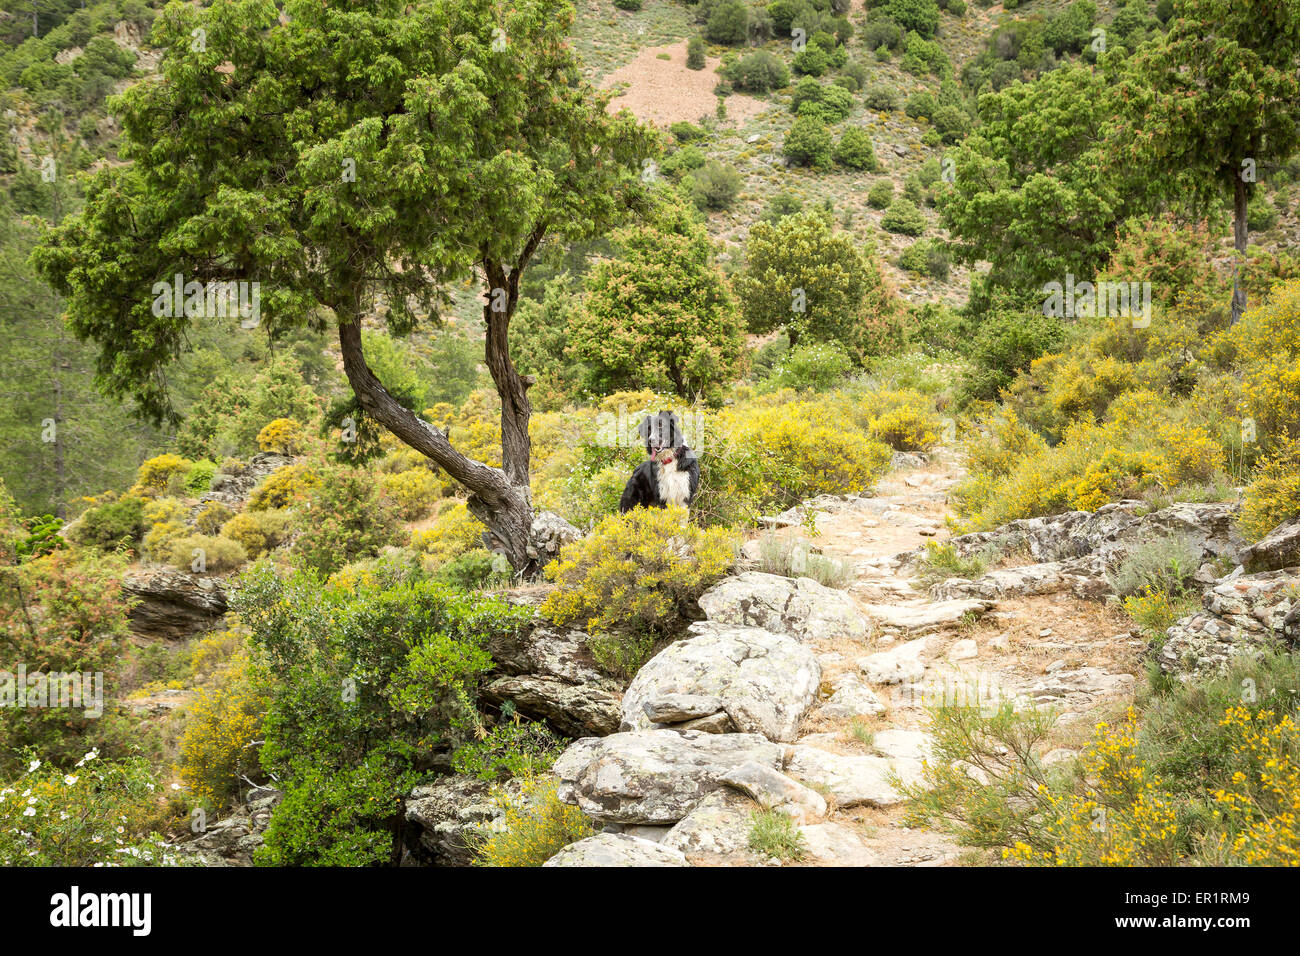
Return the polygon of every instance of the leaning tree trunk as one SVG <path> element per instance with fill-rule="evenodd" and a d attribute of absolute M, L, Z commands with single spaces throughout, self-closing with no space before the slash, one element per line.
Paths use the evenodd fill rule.
<path fill-rule="evenodd" d="M 1241 270 L 1246 256 L 1248 232 L 1248 203 L 1247 186 L 1240 175 L 1234 175 L 1234 246 L 1235 250 L 1234 279 L 1231 309 L 1231 322 L 1235 325 L 1240 319 L 1246 308 L 1246 294 L 1241 278 Z"/>
<path fill-rule="evenodd" d="M 504 553 L 514 569 L 530 577 L 538 570 L 537 556 L 529 554 L 529 534 L 532 522 L 532 508 L 528 491 L 527 382 L 518 376 L 507 354 L 499 351 L 505 338 L 509 312 L 498 328 L 489 323 L 487 353 L 489 366 L 502 394 L 503 457 L 504 471 L 469 458 L 452 447 L 446 435 L 396 400 L 377 379 L 364 358 L 359 311 L 347 316 L 339 312 L 339 333 L 345 373 L 362 409 L 406 444 L 426 456 L 457 481 L 470 490 L 468 509 L 489 528 L 484 537 L 490 549 Z M 502 383 L 512 386 L 509 399 Z"/>

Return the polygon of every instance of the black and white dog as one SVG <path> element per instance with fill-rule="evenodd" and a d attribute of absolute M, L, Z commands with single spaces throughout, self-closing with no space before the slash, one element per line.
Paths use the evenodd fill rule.
<path fill-rule="evenodd" d="M 620 512 L 625 513 L 635 507 L 688 507 L 695 497 L 699 487 L 699 462 L 694 452 L 685 444 L 679 421 L 674 412 L 663 411 L 644 419 L 637 428 L 650 458 L 636 468 L 626 486 L 620 502 Z"/>

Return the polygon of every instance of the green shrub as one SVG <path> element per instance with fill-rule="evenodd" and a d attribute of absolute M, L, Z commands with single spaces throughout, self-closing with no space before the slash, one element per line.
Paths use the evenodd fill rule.
<path fill-rule="evenodd" d="M 706 65 L 706 49 L 703 37 L 694 36 L 688 41 L 686 64 L 689 69 L 696 70 L 703 70 Z"/>
<path fill-rule="evenodd" d="M 541 606 L 541 612 L 560 625 L 575 624 L 593 634 L 625 634 L 638 641 L 668 637 L 698 613 L 695 602 L 702 593 L 724 575 L 734 562 L 734 539 L 722 529 L 703 530 L 687 523 L 682 509 L 636 509 L 623 515 L 611 515 L 600 521 L 588 536 L 565 546 L 558 560 L 547 566 L 546 577 L 558 585 Z"/>
<path fill-rule="evenodd" d="M 69 535 L 76 543 L 106 550 L 131 549 L 141 540 L 145 529 L 144 516 L 144 500 L 136 496 L 128 495 L 113 501 L 91 507 L 81 515 L 77 522 L 69 528 Z"/>
<path fill-rule="evenodd" d="M 901 30 L 914 32 L 923 38 L 933 37 L 937 31 L 940 15 L 938 3 L 934 0 L 886 0 L 879 8 L 884 16 L 898 25 Z"/>
<path fill-rule="evenodd" d="M 209 460 L 201 460 L 193 463 L 184 479 L 184 486 L 190 495 L 196 497 L 205 493 L 209 490 L 212 479 L 216 472 L 216 463 Z"/>
<path fill-rule="evenodd" d="M 880 167 L 870 137 L 865 130 L 857 127 L 849 127 L 842 135 L 834 150 L 833 159 L 838 164 L 852 169 L 866 171 L 877 171 Z"/>
<path fill-rule="evenodd" d="M 896 49 L 901 45 L 903 34 L 897 23 L 890 19 L 882 17 L 873 19 L 865 25 L 863 35 L 863 44 L 866 49 L 877 50 L 882 47 L 889 49 Z"/>
<path fill-rule="evenodd" d="M 871 109 L 881 112 L 891 112 L 897 110 L 901 105 L 899 95 L 895 89 L 883 83 L 876 83 L 867 88 L 864 94 L 865 105 Z"/>
<path fill-rule="evenodd" d="M 696 206 L 703 210 L 724 210 L 732 207 L 744 181 L 734 168 L 711 159 L 691 175 L 691 197 Z"/>
<path fill-rule="evenodd" d="M 712 9 L 704 29 L 704 37 L 711 42 L 735 46 L 743 44 L 747 40 L 749 17 L 748 8 L 739 0 L 720 0 Z"/>
<path fill-rule="evenodd" d="M 827 124 L 836 123 L 846 118 L 853 109 L 853 97 L 849 91 L 840 86 L 823 84 L 810 77 L 806 77 L 796 85 L 791 102 L 791 109 L 801 118 L 806 117 L 818 119 Z"/>
<path fill-rule="evenodd" d="M 830 167 L 832 157 L 832 137 L 824 122 L 809 116 L 801 116 L 795 120 L 786 135 L 783 146 L 783 154 L 793 165 L 806 166 L 820 169 Z"/>
<path fill-rule="evenodd" d="M 774 368 L 766 383 L 769 388 L 821 391 L 832 388 L 843 381 L 853 367 L 852 359 L 844 349 L 832 343 L 802 344 L 789 351 Z"/>
<path fill-rule="evenodd" d="M 948 278 L 950 266 L 946 251 L 942 245 L 931 240 L 922 239 L 913 243 L 903 251 L 899 259 L 899 266 L 908 271 L 923 275 L 927 275 L 942 280 Z"/>
<path fill-rule="evenodd" d="M 810 45 L 793 56 L 792 65 L 795 72 L 801 75 L 813 77 L 822 77 L 830 67 L 830 59 L 824 51 L 818 47 Z"/>
<path fill-rule="evenodd" d="M 962 384 L 963 394 L 968 398 L 994 400 L 1001 390 L 1009 385 L 1019 371 L 1027 369 L 1032 361 L 1058 344 L 1064 334 L 1059 320 L 1030 311 L 999 310 L 987 315 L 977 330 L 971 353 L 971 365 Z"/>
<path fill-rule="evenodd" d="M 249 558 L 255 559 L 283 543 L 291 531 L 291 519 L 287 510 L 267 510 L 263 511 L 245 511 L 233 516 L 221 526 L 220 533 L 223 537 L 240 543 Z"/>
<path fill-rule="evenodd" d="M 799 860 L 807 853 L 806 842 L 795 821 L 790 815 L 779 809 L 765 809 L 752 812 L 748 846 L 755 853 L 766 858 L 774 858 L 784 861 Z"/>
<path fill-rule="evenodd" d="M 925 231 L 926 223 L 923 215 L 913 202 L 899 197 L 892 203 L 886 211 L 881 220 L 882 227 L 891 232 L 911 236 L 919 236 Z"/>
<path fill-rule="evenodd" d="M 494 555 L 482 548 L 466 552 L 450 559 L 437 568 L 433 575 L 434 580 L 460 590 L 479 590 L 494 586 L 503 586 L 509 583 L 511 574 L 502 572 Z"/>
<path fill-rule="evenodd" d="M 614 0 L 615 7 L 622 10 L 634 12 L 639 11 L 642 7 L 642 0 Z"/>
<path fill-rule="evenodd" d="M 680 148 L 669 154 L 663 161 L 661 169 L 665 174 L 678 178 L 689 172 L 701 168 L 708 161 L 706 155 L 698 146 L 688 145 Z"/>
<path fill-rule="evenodd" d="M 736 89 L 748 92 L 759 93 L 785 88 L 789 83 L 789 72 L 782 60 L 767 50 L 757 50 L 742 57 L 726 69 L 726 74 Z"/>
<path fill-rule="evenodd" d="M 878 179 L 870 188 L 867 195 L 867 204 L 876 209 L 885 209 L 893 202 L 894 194 L 894 185 L 890 179 Z"/>
<path fill-rule="evenodd" d="M 906 115 L 915 119 L 923 117 L 928 118 L 933 116 L 937 108 L 933 95 L 928 90 L 918 89 L 908 96 L 904 108 Z"/>
<path fill-rule="evenodd" d="M 382 546 L 393 543 L 398 527 L 395 511 L 391 503 L 379 494 L 368 474 L 348 468 L 334 468 L 322 473 L 322 485 L 315 490 L 306 506 L 300 509 L 299 524 L 301 528 L 292 545 L 293 552 L 305 566 L 327 574 L 358 558 L 375 555 Z"/>
<path fill-rule="evenodd" d="M 1173 595 L 1181 594 L 1199 567 L 1201 550 L 1190 537 L 1174 535 L 1140 542 L 1125 557 L 1109 578 L 1110 585 L 1119 596 L 1124 597 L 1155 591 Z"/>
<path fill-rule="evenodd" d="M 555 760 L 564 750 L 564 739 L 557 736 L 540 721 L 521 721 L 517 719 L 503 719 L 480 739 L 462 745 L 453 756 L 452 767 L 458 773 L 472 775 L 489 782 L 509 777 L 530 777 L 549 771 Z"/>

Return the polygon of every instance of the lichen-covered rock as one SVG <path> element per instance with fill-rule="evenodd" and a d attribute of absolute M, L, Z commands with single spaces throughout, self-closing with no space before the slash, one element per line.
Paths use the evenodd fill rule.
<path fill-rule="evenodd" d="M 872 604 L 863 609 L 882 634 L 886 633 L 918 636 L 954 627 L 961 622 L 980 616 L 992 607 L 992 602 L 985 600 L 967 599 L 942 601 L 917 600 L 894 604 Z"/>
<path fill-rule="evenodd" d="M 1260 541 L 1244 549 L 1241 554 L 1241 562 L 1246 571 L 1255 573 L 1300 566 L 1300 518 L 1296 518 L 1279 525 Z"/>
<path fill-rule="evenodd" d="M 544 863 L 543 867 L 602 867 L 606 866 L 629 867 L 683 867 L 691 865 L 680 851 L 656 842 L 625 834 L 603 833 L 578 841 L 564 848 Z"/>
<path fill-rule="evenodd" d="M 710 622 L 757 627 L 804 642 L 827 639 L 862 638 L 868 633 L 868 621 L 847 594 L 824 586 L 809 578 L 794 578 L 754 571 L 749 571 L 720 581 L 699 598 L 699 605 Z"/>
<path fill-rule="evenodd" d="M 705 795 L 721 786 L 721 776 L 750 760 L 774 768 L 782 762 L 782 747 L 756 734 L 707 734 L 696 731 L 645 730 L 574 741 L 555 763 L 551 771 L 561 780 L 557 793 L 562 800 L 576 805 L 591 817 L 602 822 L 657 825 L 672 824 L 683 818 Z"/>
<path fill-rule="evenodd" d="M 853 674 L 843 674 L 833 682 L 833 694 L 817 709 L 820 716 L 835 719 L 847 719 L 858 716 L 874 716 L 885 712 L 886 708 L 874 692 Z"/>
<path fill-rule="evenodd" d="M 923 658 L 928 652 L 932 638 L 924 637 L 861 658 L 856 662 L 869 682 L 879 684 L 901 684 L 919 680 L 925 672 L 926 664 Z"/>
<path fill-rule="evenodd" d="M 497 704 L 512 701 L 519 713 L 546 720 L 561 733 L 570 736 L 603 735 L 615 732 L 619 727 L 621 715 L 620 695 L 602 684 L 571 684 L 553 677 L 522 675 L 499 677 L 485 685 L 482 692 L 485 699 Z"/>
<path fill-rule="evenodd" d="M 1300 602 L 1295 597 L 1300 586 L 1300 567 L 1251 574 L 1233 573 L 1204 592 L 1201 610 L 1174 623 L 1168 630 L 1158 658 L 1161 670 L 1187 678 L 1198 673 L 1219 671 L 1239 654 L 1252 655 L 1271 648 L 1300 646 Z"/>
<path fill-rule="evenodd" d="M 728 788 L 720 788 L 709 793 L 684 817 L 670 829 L 661 842 L 686 854 L 707 854 L 724 855 L 747 851 L 750 833 L 753 825 L 752 814 L 758 807 L 752 800 L 738 791 Z"/>
<path fill-rule="evenodd" d="M 830 794 L 838 806 L 845 807 L 865 805 L 884 809 L 902 802 L 903 798 L 891 783 L 891 774 L 896 773 L 902 782 L 911 785 L 921 780 L 922 766 L 920 760 L 837 754 L 806 745 L 792 747 L 784 770 L 796 779 Z"/>
<path fill-rule="evenodd" d="M 720 778 L 722 783 L 745 794 L 766 809 L 779 809 L 802 823 L 825 816 L 827 809 L 826 801 L 821 795 L 773 768 L 752 762 L 748 762 L 731 770 Z"/>
<path fill-rule="evenodd" d="M 407 801 L 405 817 L 415 830 L 417 855 L 426 863 L 448 866 L 465 866 L 472 862 L 471 838 L 475 830 L 502 816 L 503 811 L 491 799 L 490 785 L 475 777 L 464 775 L 450 775 L 414 788 Z"/>
<path fill-rule="evenodd" d="M 815 698 L 821 672 L 813 652 L 793 639 L 752 627 L 723 626 L 702 622 L 691 626 L 692 637 L 677 641 L 643 665 L 624 694 L 622 730 L 644 730 L 667 722 L 653 720 L 651 713 L 667 712 L 667 703 L 684 698 L 691 701 L 694 707 L 684 719 L 700 719 L 699 705 L 713 699 L 740 732 L 759 733 L 771 740 L 794 740 L 799 723 Z"/>

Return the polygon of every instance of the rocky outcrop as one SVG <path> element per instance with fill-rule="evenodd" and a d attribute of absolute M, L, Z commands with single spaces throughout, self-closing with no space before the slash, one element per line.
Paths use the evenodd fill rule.
<path fill-rule="evenodd" d="M 477 778 L 464 775 L 451 775 L 417 787 L 409 796 L 406 805 L 405 817 L 413 832 L 413 851 L 421 862 L 432 865 L 465 866 L 472 862 L 471 838 L 478 829 L 502 816 L 503 810 L 492 801 L 489 784 Z"/>
<path fill-rule="evenodd" d="M 794 578 L 754 571 L 748 571 L 721 581 L 703 594 L 698 603 L 709 621 L 760 628 L 804 642 L 826 639 L 866 637 L 869 627 L 868 621 L 847 594 L 824 586 L 809 578 Z"/>
<path fill-rule="evenodd" d="M 866 614 L 877 627 L 877 634 L 915 637 L 950 628 L 965 620 L 974 620 L 992 607 L 992 601 L 969 599 L 931 601 L 916 600 L 886 605 L 871 604 L 864 608 Z"/>
<path fill-rule="evenodd" d="M 1295 518 L 1278 526 L 1260 541 L 1244 549 L 1241 554 L 1241 562 L 1247 573 L 1254 573 L 1300 566 L 1300 518 Z"/>
<path fill-rule="evenodd" d="M 1204 592 L 1201 610 L 1178 621 L 1169 628 L 1158 656 L 1159 666 L 1167 673 L 1188 677 L 1200 673 L 1220 671 L 1236 656 L 1280 648 L 1296 649 L 1300 644 L 1300 566 L 1254 574 L 1232 573 Z"/>
<path fill-rule="evenodd" d="M 846 755 L 831 752 L 803 744 L 793 748 L 785 768 L 792 777 L 829 794 L 840 807 L 866 806 L 885 808 L 901 803 L 903 798 L 891 781 L 895 773 L 902 782 L 911 785 L 921 780 L 922 766 L 920 759 Z"/>
<path fill-rule="evenodd" d="M 177 847 L 180 852 L 193 855 L 205 866 L 226 867 L 248 867 L 254 865 L 253 853 L 263 844 L 263 833 L 270 822 L 272 811 L 282 798 L 282 792 L 267 788 L 259 788 L 251 791 L 241 806 L 230 816 L 205 827 L 199 835 Z"/>
<path fill-rule="evenodd" d="M 183 641 L 219 622 L 228 609 L 227 590 L 222 580 L 206 575 L 192 574 L 158 567 L 131 572 L 124 576 L 123 587 L 129 595 L 137 600 L 130 613 L 130 627 L 133 632 L 143 637 L 173 641 Z"/>
<path fill-rule="evenodd" d="M 802 718 L 814 700 L 822 673 L 813 652 L 795 640 L 754 627 L 730 626 L 701 622 L 691 626 L 690 637 L 675 642 L 642 667 L 623 696 L 621 730 L 642 730 L 706 717 L 724 711 L 739 732 L 760 734 L 772 741 L 793 741 Z"/>
<path fill-rule="evenodd" d="M 606 735 L 617 730 L 621 719 L 620 690 L 618 684 L 598 670 L 587 647 L 588 635 L 580 631 L 559 628 L 540 622 L 515 634 L 495 634 L 488 639 L 487 646 L 499 673 L 484 687 L 483 696 L 496 705 L 510 700 L 521 714 L 545 720 L 566 736 Z"/>
<path fill-rule="evenodd" d="M 660 825 L 677 823 L 691 811 L 705 795 L 721 786 L 721 777 L 749 761 L 777 769 L 782 762 L 782 747 L 754 734 L 708 734 L 695 731 L 645 730 L 619 733 L 603 738 L 585 738 L 572 743 L 552 767 L 560 782 L 558 793 L 562 800 L 576 805 L 597 822 Z"/>
<path fill-rule="evenodd" d="M 527 551 L 528 557 L 539 558 L 541 563 L 545 564 L 555 559 L 564 545 L 582 537 L 581 531 L 562 517 L 550 511 L 539 511 L 534 516 L 530 530 Z"/>
<path fill-rule="evenodd" d="M 1014 520 L 994 530 L 953 537 L 948 543 L 963 557 L 986 552 L 1026 551 L 1037 561 L 1026 566 L 992 571 L 974 580 L 950 579 L 934 589 L 936 598 L 972 598 L 994 600 L 1007 597 L 1051 593 L 1068 589 L 1080 597 L 1099 599 L 1112 592 L 1106 575 L 1118 568 L 1135 546 L 1159 538 L 1179 536 L 1199 552 L 1202 563 L 1223 559 L 1235 562 L 1243 555 L 1244 543 L 1234 529 L 1237 505 L 1223 502 L 1185 502 L 1144 514 L 1144 502 L 1124 501 L 1103 506 L 1094 512 L 1070 512 L 1053 516 Z M 922 549 L 897 556 L 904 571 L 914 571 L 924 554 Z"/>
<path fill-rule="evenodd" d="M 233 473 L 219 472 L 214 475 L 208 491 L 199 497 L 201 502 L 216 501 L 235 509 L 241 508 L 261 481 L 278 469 L 294 463 L 293 457 L 271 452 L 262 452 L 252 456 L 243 468 Z"/>

